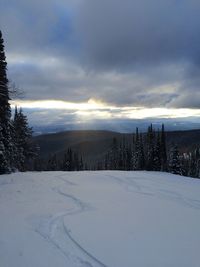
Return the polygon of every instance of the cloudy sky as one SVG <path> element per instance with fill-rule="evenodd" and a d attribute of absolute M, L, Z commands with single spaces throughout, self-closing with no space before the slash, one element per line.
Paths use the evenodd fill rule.
<path fill-rule="evenodd" d="M 23 99 L 17 99 L 12 104 L 19 103 L 30 116 L 30 120 L 33 125 L 39 124 L 46 125 L 81 123 L 95 121 L 121 122 L 136 119 L 177 119 L 200 123 L 200 0 L 194 0 L 90 0 L 0 0 L 0 7 L 1 12 L 0 25 L 5 41 L 9 78 L 20 88 L 24 91 Z"/>

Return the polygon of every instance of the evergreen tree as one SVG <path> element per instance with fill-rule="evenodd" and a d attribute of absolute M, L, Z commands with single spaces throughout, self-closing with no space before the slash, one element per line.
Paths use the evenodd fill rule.
<path fill-rule="evenodd" d="M 200 178 L 200 151 L 199 147 L 197 148 L 196 149 L 196 169 L 195 167 L 196 171 L 195 177 Z"/>
<path fill-rule="evenodd" d="M 110 162 L 109 157 L 109 153 L 107 153 L 105 157 L 104 164 L 104 168 L 105 170 L 109 170 L 109 160 Z"/>
<path fill-rule="evenodd" d="M 181 161 L 182 171 L 182 175 L 185 176 L 189 176 L 189 172 L 190 158 L 190 153 L 183 153 L 183 154 L 180 159 Z"/>
<path fill-rule="evenodd" d="M 34 149 L 31 141 L 32 137 L 32 128 L 29 127 L 28 123 L 27 118 L 23 113 L 22 109 L 20 108 L 19 112 L 16 106 L 15 111 L 13 123 L 14 129 L 14 141 L 16 149 L 16 152 L 17 158 L 15 162 L 15 167 L 20 171 L 26 171 L 27 169 L 29 160 L 33 158 L 35 155 Z"/>
<path fill-rule="evenodd" d="M 187 174 L 188 176 L 196 178 L 199 177 L 200 168 L 199 170 L 200 162 L 200 157 L 199 148 L 195 148 L 192 152 L 189 153 L 188 167 Z"/>
<path fill-rule="evenodd" d="M 162 124 L 161 136 L 160 141 L 160 151 L 161 167 L 161 171 L 167 171 L 167 158 L 166 143 L 166 136 L 165 131 L 164 124 Z"/>
<path fill-rule="evenodd" d="M 139 137 L 138 128 L 136 128 L 135 140 L 134 145 L 133 160 L 132 158 L 133 164 L 133 170 L 139 170 Z"/>
<path fill-rule="evenodd" d="M 170 152 L 169 161 L 169 171 L 174 174 L 177 174 L 182 175 L 182 169 L 179 153 L 177 146 L 176 145 L 172 147 Z"/>
<path fill-rule="evenodd" d="M 7 169 L 7 164 L 8 166 L 6 159 L 5 154 L 6 156 L 5 149 L 3 141 L 2 129 L 0 127 L 0 174 L 2 174 L 6 173 Z"/>
<path fill-rule="evenodd" d="M 153 155 L 153 163 L 152 170 L 156 171 L 160 171 L 161 169 L 161 150 L 160 135 L 159 130 L 157 134 L 157 139 L 155 145 L 154 144 Z"/>
<path fill-rule="evenodd" d="M 153 170 L 154 153 L 154 147 L 155 137 L 155 133 L 153 129 L 152 125 L 151 123 L 150 127 L 148 127 L 147 137 L 147 141 L 146 146 L 147 146 L 146 150 L 147 152 L 146 165 L 146 169 L 150 171 L 151 170 Z"/>
<path fill-rule="evenodd" d="M 138 128 L 136 128 L 136 131 L 134 145 L 133 158 L 132 160 L 133 164 L 132 169 L 135 170 L 143 170 L 145 166 L 144 151 L 143 145 L 143 141 L 142 134 L 139 134 Z"/>
<path fill-rule="evenodd" d="M 143 136 L 141 132 L 140 135 L 140 169 L 143 170 L 145 169 L 145 160 L 144 149 L 143 140 Z"/>
<path fill-rule="evenodd" d="M 139 135 L 138 128 L 136 128 L 136 132 L 134 145 L 135 145 L 133 156 L 133 170 L 140 170 L 140 146 Z"/>
<path fill-rule="evenodd" d="M 195 151 L 192 151 L 190 154 L 189 162 L 189 166 L 188 175 L 191 177 L 196 177 L 196 162 L 197 164 L 196 159 L 196 155 Z"/>
<path fill-rule="evenodd" d="M 79 169 L 80 171 L 84 170 L 84 168 L 83 157 L 81 156 L 79 163 Z"/>
<path fill-rule="evenodd" d="M 63 169 L 65 171 L 72 171 L 73 169 L 73 160 L 72 151 L 70 147 L 65 154 L 64 156 Z"/>
<path fill-rule="evenodd" d="M 70 147 L 64 155 L 62 167 L 62 170 L 67 171 L 79 171 L 84 170 L 84 165 L 82 156 L 80 157 L 78 153 L 73 151 L 72 150 Z M 88 170 L 88 167 L 87 168 Z"/>
<path fill-rule="evenodd" d="M 9 91 L 8 87 L 7 70 L 7 66 L 5 54 L 4 49 L 4 39 L 3 41 L 1 30 L 0 33 L 0 118 L 1 136 L 2 134 L 1 141 L 1 147 L 5 147 L 2 150 L 2 156 L 5 160 L 4 172 L 2 169 L 2 173 L 10 172 L 12 167 L 11 165 L 12 157 L 12 151 L 13 145 L 12 147 L 11 131 L 10 126 L 11 110 L 9 102 Z"/>
<path fill-rule="evenodd" d="M 121 143 L 119 147 L 118 156 L 118 164 L 117 169 L 122 170 L 124 170 L 124 166 L 125 164 L 124 159 L 123 144 Z"/>
<path fill-rule="evenodd" d="M 131 165 L 132 161 L 132 149 L 130 145 L 126 148 L 126 170 L 132 170 L 132 163 Z"/>

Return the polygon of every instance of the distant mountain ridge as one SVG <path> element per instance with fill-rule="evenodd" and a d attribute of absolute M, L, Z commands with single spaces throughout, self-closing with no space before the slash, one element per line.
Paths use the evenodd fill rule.
<path fill-rule="evenodd" d="M 68 131 L 50 134 L 40 135 L 34 137 L 34 141 L 40 148 L 39 154 L 41 158 L 46 158 L 50 155 L 55 154 L 59 157 L 62 157 L 65 152 L 69 147 L 78 152 L 82 155 L 86 163 L 94 164 L 98 161 L 103 159 L 110 148 L 112 143 L 113 138 L 115 138 L 119 141 L 126 139 L 127 143 L 131 143 L 133 139 L 133 134 L 124 134 L 116 132 L 100 130 L 78 131 Z M 196 146 L 200 145 L 200 129 L 198 130 L 178 131 L 166 132 L 166 137 L 167 147 L 169 148 L 172 143 L 177 144 L 181 152 L 186 152 L 191 150 Z"/>

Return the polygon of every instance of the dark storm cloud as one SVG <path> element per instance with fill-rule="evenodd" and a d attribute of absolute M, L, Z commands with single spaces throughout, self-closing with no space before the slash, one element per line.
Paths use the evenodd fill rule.
<path fill-rule="evenodd" d="M 0 0 L 1 13 L 0 20 L 0 28 L 3 32 L 5 40 L 8 61 L 9 77 L 20 87 L 24 90 L 27 99 L 59 99 L 76 102 L 81 102 L 94 98 L 120 106 L 126 105 L 156 107 L 190 107 L 195 108 L 200 106 L 199 88 L 200 82 L 200 2 L 196 0 L 113 0 L 62 0 L 58 1 L 52 0 L 8 0 Z"/>

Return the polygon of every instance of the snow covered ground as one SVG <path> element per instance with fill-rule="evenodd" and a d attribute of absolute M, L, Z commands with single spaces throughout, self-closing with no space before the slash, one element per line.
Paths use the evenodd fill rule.
<path fill-rule="evenodd" d="M 105 171 L 103 172 L 71 172 L 20 173 L 0 176 L 0 267 L 135 267 L 200 267 L 199 247 L 200 243 L 200 180 L 191 179 L 163 173 L 149 172 L 133 172 Z"/>

